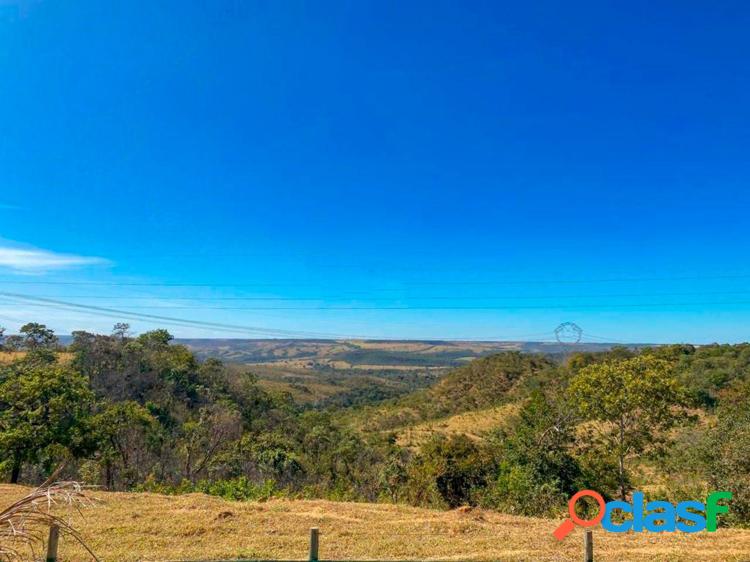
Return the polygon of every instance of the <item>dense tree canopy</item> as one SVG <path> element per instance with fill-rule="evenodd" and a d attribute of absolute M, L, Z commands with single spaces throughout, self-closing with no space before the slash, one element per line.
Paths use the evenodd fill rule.
<path fill-rule="evenodd" d="M 365 405 L 348 408 L 331 401 L 324 407 L 302 407 L 287 393 L 270 391 L 248 368 L 227 368 L 217 359 L 200 360 L 163 329 L 132 336 L 127 324 L 118 324 L 109 336 L 77 331 L 65 349 L 47 326 L 29 322 L 18 335 L 6 336 L 0 369 L 0 473 L 11 481 L 38 482 L 64 461 L 67 475 L 114 490 L 152 490 L 171 493 L 201 491 L 236 499 L 256 499 L 281 494 L 337 499 L 403 502 L 446 509 L 469 504 L 520 514 L 558 516 L 575 490 L 596 488 L 606 496 L 625 496 L 633 486 L 651 483 L 642 476 L 660 473 L 669 487 L 677 470 L 702 490 L 710 486 L 733 491 L 737 499 L 731 520 L 736 524 L 750 524 L 750 471 L 746 462 L 750 431 L 750 346 L 669 346 L 640 350 L 616 348 L 606 352 L 573 354 L 565 360 L 510 351 L 474 361 L 442 377 L 431 387 L 391 401 L 365 392 L 358 398 Z M 470 412 L 492 411 L 502 405 L 510 413 L 486 434 L 438 430 L 443 421 Z M 416 443 L 402 442 L 398 433 L 425 419 L 437 428 Z M 685 497 L 684 480 L 663 492 L 669 497 Z M 688 416 L 686 405 L 700 413 Z"/>
<path fill-rule="evenodd" d="M 72 454 L 81 454 L 87 450 L 85 425 L 92 406 L 92 396 L 85 378 L 75 371 L 65 366 L 38 361 L 35 357 L 29 357 L 0 372 L 0 455 L 3 461 L 11 465 L 11 482 L 16 483 L 23 463 L 44 461 L 54 454 L 50 447 L 57 446 L 64 447 Z"/>

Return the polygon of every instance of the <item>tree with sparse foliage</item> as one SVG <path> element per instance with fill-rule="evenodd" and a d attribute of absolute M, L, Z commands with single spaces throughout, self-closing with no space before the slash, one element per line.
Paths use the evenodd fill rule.
<path fill-rule="evenodd" d="M 454 435 L 447 437 L 437 434 L 424 444 L 408 470 L 411 501 L 419 505 L 430 505 L 435 507 L 446 506 L 451 508 L 475 503 L 475 492 L 485 485 L 492 468 L 492 460 L 487 450 L 464 435 Z"/>
<path fill-rule="evenodd" d="M 626 360 L 595 363 L 581 369 L 572 379 L 569 386 L 570 399 L 584 420 L 594 422 L 586 425 L 591 443 L 614 455 L 617 460 L 618 470 L 619 496 L 625 500 L 629 483 L 628 462 L 664 441 L 667 430 L 687 418 L 683 391 L 668 362 L 654 357 L 641 355 Z"/>
<path fill-rule="evenodd" d="M 483 504 L 503 511 L 526 515 L 549 515 L 557 513 L 571 495 L 580 488 L 581 468 L 572 453 L 575 436 L 574 432 L 573 417 L 566 407 L 537 390 L 533 392 L 507 426 L 498 431 L 491 440 L 495 454 L 498 459 L 498 472 L 483 498 Z"/>
<path fill-rule="evenodd" d="M 119 322 L 114 325 L 112 332 L 112 336 L 113 336 L 123 341 L 129 334 L 130 328 L 130 324 L 126 323 Z"/>
<path fill-rule="evenodd" d="M 100 476 L 107 489 L 127 488 L 136 484 L 148 475 L 148 468 L 152 465 L 163 443 L 163 433 L 157 419 L 145 408 L 133 401 L 124 401 L 107 405 L 91 419 L 91 430 L 97 445 L 95 461 Z"/>
<path fill-rule="evenodd" d="M 3 345 L 4 351 L 11 352 L 16 352 L 21 350 L 23 346 L 23 338 L 17 334 L 13 334 L 5 337 Z"/>
<path fill-rule="evenodd" d="M 716 422 L 708 431 L 702 447 L 698 447 L 703 478 L 708 482 L 712 489 L 731 491 L 733 495 L 730 513 L 727 517 L 728 521 L 747 525 L 750 520 L 750 465 L 748 454 L 750 447 L 750 381 L 743 381 L 734 383 L 722 393 L 722 402 L 716 412 Z"/>
<path fill-rule="evenodd" d="M 209 473 L 215 460 L 227 451 L 230 444 L 241 437 L 242 429 L 240 414 L 233 409 L 219 405 L 201 409 L 198 418 L 189 420 L 182 425 L 180 436 L 177 442 L 177 448 L 181 454 L 183 462 L 183 474 L 185 479 L 193 481 L 197 476 Z"/>

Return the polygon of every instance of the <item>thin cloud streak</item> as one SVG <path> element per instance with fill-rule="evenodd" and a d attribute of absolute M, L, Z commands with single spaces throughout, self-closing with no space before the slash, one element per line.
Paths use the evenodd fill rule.
<path fill-rule="evenodd" d="M 6 268 L 13 273 L 26 274 L 38 274 L 53 270 L 67 269 L 93 265 L 106 265 L 111 263 L 107 260 L 97 257 L 91 257 L 60 253 L 45 250 L 30 248 L 4 247 L 0 246 L 0 268 Z"/>

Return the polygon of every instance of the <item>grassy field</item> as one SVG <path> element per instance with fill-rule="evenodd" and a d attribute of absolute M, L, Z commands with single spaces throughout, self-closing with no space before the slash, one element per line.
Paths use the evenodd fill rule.
<path fill-rule="evenodd" d="M 496 407 L 468 412 L 440 419 L 409 426 L 397 431 L 397 437 L 399 445 L 407 447 L 418 447 L 432 435 L 436 433 L 447 435 L 456 435 L 463 434 L 473 439 L 478 440 L 484 439 L 488 433 L 501 427 L 518 411 L 519 405 L 514 403 Z"/>
<path fill-rule="evenodd" d="M 248 558 L 303 559 L 307 556 L 309 528 L 317 525 L 321 532 L 321 559 L 383 559 L 537 561 L 577 561 L 581 559 L 581 530 L 577 531 L 560 544 L 551 535 L 559 521 L 503 515 L 483 510 L 459 510 L 444 512 L 384 504 L 337 503 L 324 501 L 275 500 L 263 503 L 232 502 L 197 494 L 170 497 L 151 494 L 115 493 L 97 493 L 98 505 L 85 510 L 84 517 L 74 516 L 84 535 L 101 560 L 114 562 Z M 721 530 L 717 533 L 616 535 L 604 533 L 597 529 L 595 533 L 595 552 L 597 561 L 686 561 L 720 562 L 750 560 L 750 530 Z M 66 562 L 87 560 L 85 553 L 68 539 L 61 543 L 61 557 Z M 0 507 L 19 497 L 28 489 L 18 486 L 0 485 Z"/>
<path fill-rule="evenodd" d="M 0 364 L 8 364 L 14 361 L 21 359 L 26 355 L 25 351 L 12 352 L 6 351 L 0 351 Z M 58 360 L 64 363 L 68 363 L 72 361 L 73 357 L 72 353 L 62 352 L 58 354 Z"/>
<path fill-rule="evenodd" d="M 13 361 L 20 359 L 25 356 L 25 352 L 12 352 L 2 351 L 0 354 L 0 364 L 7 364 Z"/>

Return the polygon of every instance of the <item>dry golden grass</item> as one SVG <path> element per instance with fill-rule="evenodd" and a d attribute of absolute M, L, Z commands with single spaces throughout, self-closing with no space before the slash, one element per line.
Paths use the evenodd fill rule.
<path fill-rule="evenodd" d="M 12 362 L 18 359 L 21 359 L 25 354 L 25 352 L 7 352 L 3 351 L 5 352 L 0 352 L 0 364 L 7 364 Z"/>
<path fill-rule="evenodd" d="M 519 410 L 519 404 L 514 403 L 492 408 L 467 412 L 436 420 L 425 422 L 402 429 L 398 434 L 398 442 L 401 446 L 416 447 L 420 445 L 436 432 L 446 435 L 454 435 L 463 434 L 473 439 L 479 440 L 484 438 L 488 432 L 503 426 Z"/>
<path fill-rule="evenodd" d="M 320 382 L 305 382 L 296 384 L 278 380 L 259 379 L 258 384 L 263 388 L 269 391 L 280 392 L 289 392 L 294 400 L 298 403 L 304 404 L 317 401 L 334 395 L 343 391 L 341 387 Z"/>
<path fill-rule="evenodd" d="M 74 518 L 92 548 L 103 561 L 120 562 L 189 559 L 303 559 L 307 556 L 309 528 L 317 525 L 321 532 L 320 556 L 324 559 L 426 560 L 577 561 L 581 559 L 581 531 L 577 530 L 561 544 L 550 535 L 560 521 L 510 516 L 482 510 L 444 512 L 393 505 L 276 500 L 264 503 L 230 502 L 198 494 L 170 497 L 151 494 L 115 493 L 96 493 L 100 503 L 87 511 L 84 519 Z M 720 562 L 750 560 L 750 531 L 730 530 L 690 535 L 676 533 L 613 535 L 597 529 L 595 533 L 596 560 L 606 562 L 685 561 Z M 61 544 L 61 558 L 67 562 L 87 560 L 84 551 L 68 540 Z M 0 505 L 8 504 L 29 490 L 20 486 L 0 485 Z"/>
<path fill-rule="evenodd" d="M 91 506 L 91 500 L 87 497 L 79 484 L 75 482 L 53 482 L 55 474 L 49 480 L 26 495 L 0 509 L 0 560 L 7 562 L 22 562 L 43 546 L 46 538 L 46 531 L 51 526 L 58 526 L 59 533 L 73 540 L 83 547 L 87 548 L 82 538 L 66 516 L 65 510 L 73 510 L 80 513 L 82 507 Z M 64 507 L 66 509 L 50 510 L 50 506 Z M 93 558 L 93 552 L 86 550 Z"/>
<path fill-rule="evenodd" d="M 26 351 L 15 351 L 11 352 L 3 351 L 0 354 L 0 364 L 7 364 L 19 359 L 22 359 L 26 355 Z M 72 359 L 74 354 L 66 352 L 62 352 L 58 354 L 58 361 L 64 364 L 69 363 Z"/>

